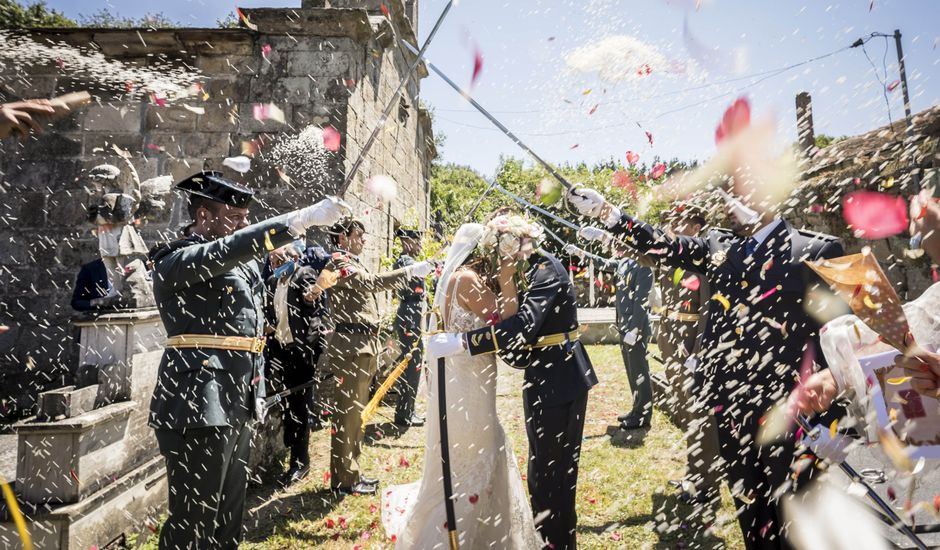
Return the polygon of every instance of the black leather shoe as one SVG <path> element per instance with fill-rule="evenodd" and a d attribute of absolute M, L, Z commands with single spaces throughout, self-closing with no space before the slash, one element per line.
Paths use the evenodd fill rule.
<path fill-rule="evenodd" d="M 620 423 L 620 429 L 625 430 L 634 430 L 642 428 L 649 427 L 650 423 L 650 419 L 641 418 L 633 416 L 629 416 Z"/>
<path fill-rule="evenodd" d="M 308 464 L 296 464 L 291 466 L 289 470 L 279 478 L 278 482 L 281 487 L 285 488 L 304 479 L 309 473 L 310 469 Z"/>
<path fill-rule="evenodd" d="M 377 490 L 377 485 L 367 484 L 361 481 L 349 487 L 339 487 L 333 488 L 334 493 L 341 495 L 353 495 L 364 494 L 369 495 L 376 494 Z"/>
<path fill-rule="evenodd" d="M 379 484 L 379 480 L 378 479 L 370 478 L 364 476 L 360 476 L 360 483 L 377 486 Z"/>
<path fill-rule="evenodd" d="M 413 415 L 408 419 L 404 420 L 396 419 L 395 422 L 396 425 L 404 427 L 419 427 L 424 426 L 426 422 L 425 418 L 417 415 Z"/>

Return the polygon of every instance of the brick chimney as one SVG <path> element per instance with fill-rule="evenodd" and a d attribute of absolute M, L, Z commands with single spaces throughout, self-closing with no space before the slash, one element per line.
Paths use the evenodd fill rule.
<path fill-rule="evenodd" d="M 799 150 L 806 156 L 811 156 L 815 150 L 815 137 L 812 110 L 812 100 L 810 94 L 806 92 L 801 92 L 796 97 L 796 109 Z"/>

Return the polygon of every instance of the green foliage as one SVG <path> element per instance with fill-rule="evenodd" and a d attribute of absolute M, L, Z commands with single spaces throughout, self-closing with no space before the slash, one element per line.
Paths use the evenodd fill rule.
<path fill-rule="evenodd" d="M 42 1 L 24 4 L 16 0 L 0 0 L 0 29 L 19 29 L 41 27 L 76 27 L 76 22 L 58 11 L 46 7 L 46 3 Z"/>
<path fill-rule="evenodd" d="M 524 210 L 497 190 L 490 191 L 472 216 L 467 219 L 467 213 L 489 186 L 486 180 L 470 168 L 449 164 L 438 164 L 432 167 L 431 188 L 431 209 L 435 216 L 434 225 L 445 237 L 451 236 L 461 224 L 469 222 L 483 222 L 490 213 L 503 206 L 512 206 Z M 614 204 L 622 205 L 627 212 L 636 213 L 654 223 L 658 222 L 660 212 L 668 207 L 667 203 L 642 199 L 655 184 L 661 183 L 665 176 L 652 183 L 649 177 L 652 166 L 662 161 L 655 157 L 650 165 L 645 164 L 627 167 L 612 159 L 590 167 L 584 164 L 562 166 L 557 169 L 568 181 L 597 189 Z M 544 169 L 525 165 L 521 159 L 502 158 L 495 178 L 501 186 L 532 203 L 537 204 L 536 190 L 540 180 L 553 178 Z M 528 215 L 567 242 L 576 242 L 574 231 L 533 211 Z M 587 220 L 580 220 L 560 202 L 543 208 L 576 224 L 587 224 Z M 613 185 L 613 176 L 619 170 L 626 172 L 634 183 L 636 191 Z M 674 159 L 665 163 L 669 168 L 666 175 L 694 166 Z M 557 252 L 561 245 L 547 235 L 543 245 L 549 250 Z"/>
<path fill-rule="evenodd" d="M 240 20 L 235 12 L 231 12 L 223 19 L 219 19 L 215 22 L 219 28 L 236 28 L 240 27 Z"/>
<path fill-rule="evenodd" d="M 815 137 L 815 144 L 818 149 L 823 149 L 833 144 L 846 139 L 846 136 L 835 137 L 824 134 L 820 134 Z"/>
<path fill-rule="evenodd" d="M 161 28 L 173 28 L 181 26 L 180 23 L 171 20 L 162 13 L 158 13 L 148 14 L 138 19 L 121 16 L 113 13 L 107 8 L 101 8 L 100 10 L 90 15 L 81 14 L 78 18 L 82 27 L 103 28 L 152 28 L 156 29 Z"/>

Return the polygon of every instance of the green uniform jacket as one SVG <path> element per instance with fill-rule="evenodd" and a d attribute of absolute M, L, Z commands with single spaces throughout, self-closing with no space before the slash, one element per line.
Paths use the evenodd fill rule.
<path fill-rule="evenodd" d="M 158 308 L 168 336 L 187 334 L 257 337 L 263 336 L 264 320 L 263 308 L 264 286 L 256 261 L 269 250 L 293 241 L 283 216 L 250 226 L 224 238 L 212 241 L 194 235 L 157 247 L 152 251 L 154 292 Z M 254 410 L 254 398 L 264 397 L 263 356 L 249 352 L 213 349 L 185 349 L 165 348 L 151 402 L 149 425 L 155 428 L 172 429 L 236 425 L 250 419 Z"/>
<path fill-rule="evenodd" d="M 381 321 L 378 305 L 377 293 L 388 290 L 403 289 L 410 281 L 407 268 L 374 275 L 355 257 L 338 251 L 325 269 L 337 273 L 339 277 L 336 285 L 329 289 L 329 296 L 332 319 L 336 328 L 330 337 L 326 347 L 326 360 L 336 361 L 348 355 L 359 354 L 378 355 L 378 327 Z M 350 333 L 343 330 L 343 326 L 350 324 L 374 328 L 375 332 L 369 335 L 361 332 Z"/>

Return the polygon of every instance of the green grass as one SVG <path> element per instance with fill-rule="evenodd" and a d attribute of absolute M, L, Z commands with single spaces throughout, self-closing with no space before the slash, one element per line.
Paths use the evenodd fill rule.
<path fill-rule="evenodd" d="M 590 394 L 578 487 L 578 546 L 585 549 L 618 548 L 640 549 L 663 548 L 744 548 L 727 491 L 723 491 L 722 506 L 711 528 L 702 525 L 689 507 L 678 503 L 667 480 L 680 478 L 684 470 L 684 444 L 680 432 L 659 409 L 655 411 L 651 429 L 627 433 L 616 430 L 616 417 L 628 408 L 630 392 L 617 346 L 590 346 L 589 351 L 601 382 Z M 312 435 L 313 471 L 305 482 L 281 492 L 273 492 L 273 472 L 249 487 L 249 513 L 245 521 L 246 535 L 242 548 L 252 550 L 318 548 L 335 549 L 392 547 L 381 526 L 378 497 L 356 496 L 338 500 L 331 496 L 323 479 L 329 463 L 329 432 L 321 431 Z M 365 474 L 380 478 L 383 486 L 413 481 L 420 475 L 424 443 L 424 429 L 412 429 L 402 434 L 389 423 L 370 425 L 361 461 Z M 505 367 L 502 372 L 498 405 L 502 422 L 511 439 L 523 473 L 526 456 L 526 437 L 523 423 L 520 372 Z M 385 422 L 393 412 L 390 407 L 382 407 L 376 422 Z M 661 371 L 661 365 L 653 363 L 652 371 Z M 654 345 L 650 355 L 660 355 Z"/>

